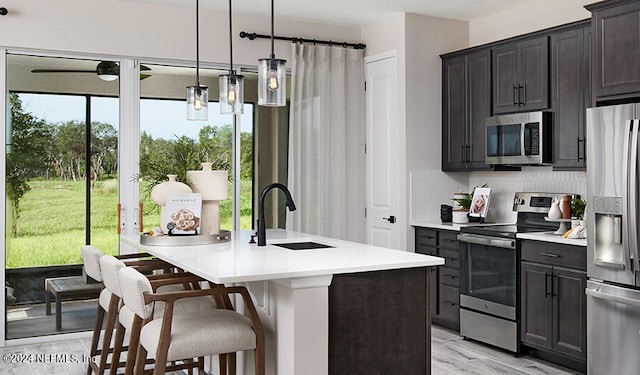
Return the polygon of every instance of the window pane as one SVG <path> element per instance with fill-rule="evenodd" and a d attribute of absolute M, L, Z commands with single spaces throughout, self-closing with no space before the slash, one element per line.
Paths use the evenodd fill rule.
<path fill-rule="evenodd" d="M 119 118 L 119 98 L 97 97 L 91 97 L 92 134 L 91 143 L 91 218 L 90 243 L 104 253 L 113 254 L 119 254 L 119 237 L 117 231 L 117 205 L 119 200 L 118 177 L 118 140 Z"/>
<path fill-rule="evenodd" d="M 140 194 L 144 209 L 144 230 L 149 231 L 160 224 L 160 209 L 151 198 L 151 188 L 157 184 L 168 181 L 167 175 L 174 174 L 178 176 L 177 181 L 186 182 L 186 172 L 190 170 L 202 170 L 201 163 L 211 161 L 213 170 L 226 170 L 231 177 L 233 148 L 233 117 L 228 115 L 220 115 L 218 103 L 209 103 L 209 121 L 186 121 L 185 100 L 142 99 L 140 107 L 141 118 L 140 183 L 141 190 Z M 243 136 L 243 144 L 250 149 L 245 148 L 243 155 L 247 157 L 247 167 L 240 172 L 249 179 L 241 182 L 241 192 L 247 202 L 248 212 L 244 212 L 248 217 L 246 229 L 251 227 L 251 183 L 252 142 L 251 137 L 253 125 L 253 105 L 245 103 L 245 113 L 242 120 L 246 125 L 247 130 Z M 233 230 L 232 193 L 229 179 L 229 198 L 220 202 L 220 228 L 224 230 Z"/>
<path fill-rule="evenodd" d="M 81 96 L 28 94 L 15 94 L 11 102 L 13 111 L 11 151 L 7 154 L 8 190 L 17 194 L 9 194 L 12 213 L 8 219 L 6 254 L 7 268 L 29 267 L 81 263 L 80 250 L 85 240 L 85 186 L 84 182 L 85 166 L 85 98 Z"/>

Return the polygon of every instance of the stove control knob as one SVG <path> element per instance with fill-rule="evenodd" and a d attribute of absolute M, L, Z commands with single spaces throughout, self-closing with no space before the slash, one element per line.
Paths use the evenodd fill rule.
<path fill-rule="evenodd" d="M 525 204 L 525 200 L 521 198 L 514 198 L 513 207 L 512 211 L 516 211 L 519 205 L 523 205 Z"/>

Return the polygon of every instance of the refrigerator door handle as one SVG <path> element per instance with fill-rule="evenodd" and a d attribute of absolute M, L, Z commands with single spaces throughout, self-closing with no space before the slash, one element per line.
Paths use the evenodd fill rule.
<path fill-rule="evenodd" d="M 630 194 L 629 189 L 630 165 L 631 152 L 630 147 L 632 127 L 632 121 L 626 121 L 623 144 L 623 164 L 622 169 L 623 173 L 622 180 L 622 218 L 623 222 L 622 235 L 622 247 L 624 255 L 624 259 L 623 260 L 625 269 L 631 270 L 631 250 L 629 241 L 630 239 L 630 220 L 629 203 L 628 199 Z"/>
<path fill-rule="evenodd" d="M 586 288 L 585 293 L 589 296 L 596 298 L 620 303 L 638 308 L 640 308 L 640 300 L 629 298 L 601 292 L 602 291 Z"/>
<path fill-rule="evenodd" d="M 629 185 L 628 196 L 629 215 L 627 222 L 629 226 L 629 242 L 630 256 L 633 262 L 633 268 L 636 272 L 640 269 L 640 265 L 638 253 L 638 233 L 637 222 L 638 187 L 637 183 L 638 169 L 638 135 L 640 123 L 640 120 L 637 119 L 629 121 L 631 122 L 632 135 L 630 147 L 630 161 L 629 172 L 627 176 Z"/>

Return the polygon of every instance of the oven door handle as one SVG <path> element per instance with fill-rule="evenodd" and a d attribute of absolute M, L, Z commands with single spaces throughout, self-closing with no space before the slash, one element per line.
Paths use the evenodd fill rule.
<path fill-rule="evenodd" d="M 503 248 L 516 249 L 516 241 L 512 239 L 507 239 L 491 237 L 483 236 L 476 235 L 467 233 L 462 233 L 457 236 L 459 241 L 464 242 L 497 247 Z"/>

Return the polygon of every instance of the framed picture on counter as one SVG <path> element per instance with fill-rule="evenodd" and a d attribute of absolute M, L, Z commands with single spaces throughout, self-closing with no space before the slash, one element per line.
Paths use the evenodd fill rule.
<path fill-rule="evenodd" d="M 486 218 L 490 202 L 490 196 L 491 188 L 475 188 L 469 212 L 469 216 L 475 217 Z"/>

